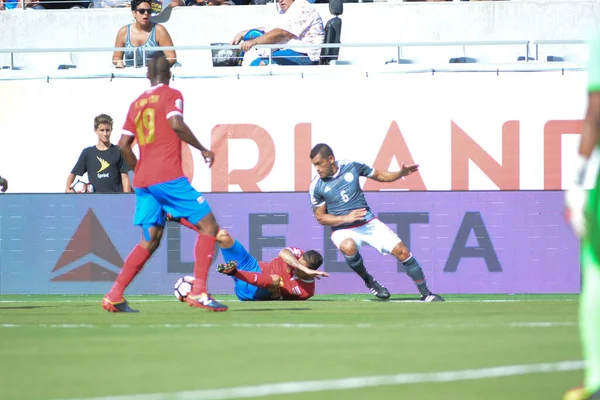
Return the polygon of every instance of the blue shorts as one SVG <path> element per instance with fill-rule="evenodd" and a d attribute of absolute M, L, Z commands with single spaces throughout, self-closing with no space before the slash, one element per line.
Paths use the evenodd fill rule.
<path fill-rule="evenodd" d="M 225 249 L 221 248 L 221 252 L 225 261 L 225 262 L 234 261 L 238 262 L 237 269 L 242 271 L 262 273 L 257 260 L 236 240 L 231 248 Z M 271 299 L 271 293 L 268 289 L 258 287 L 233 277 L 235 284 L 235 293 L 240 301 L 267 300 Z"/>
<path fill-rule="evenodd" d="M 210 206 L 202 194 L 194 189 L 186 177 L 182 177 L 173 180 L 153 185 L 146 188 L 135 188 L 136 198 L 136 207 L 134 219 L 134 224 L 142 226 L 164 226 L 166 219 L 166 212 L 177 218 L 184 218 L 194 225 L 211 212 Z"/>

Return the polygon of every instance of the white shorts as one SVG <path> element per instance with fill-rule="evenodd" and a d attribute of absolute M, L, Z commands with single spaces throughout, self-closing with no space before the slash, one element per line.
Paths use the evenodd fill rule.
<path fill-rule="evenodd" d="M 332 233 L 331 238 L 335 246 L 339 249 L 341 243 L 346 239 L 350 238 L 355 242 L 358 250 L 365 243 L 373 247 L 382 254 L 390 254 L 394 248 L 402 240 L 385 224 L 376 218 L 364 225 L 356 227 L 336 230 Z"/>

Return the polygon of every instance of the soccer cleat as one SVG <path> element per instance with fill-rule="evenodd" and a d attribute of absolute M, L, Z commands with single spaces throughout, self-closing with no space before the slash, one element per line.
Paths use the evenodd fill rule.
<path fill-rule="evenodd" d="M 225 264 L 218 264 L 217 269 L 218 272 L 231 276 L 234 275 L 237 271 L 237 262 L 233 260 L 231 261 L 230 261 Z"/>
<path fill-rule="evenodd" d="M 369 279 L 366 283 L 367 288 L 371 291 L 372 295 L 373 293 L 377 298 L 385 300 L 389 299 L 390 295 L 389 291 L 377 281 L 372 277 L 369 277 Z"/>
<path fill-rule="evenodd" d="M 101 304 L 103 309 L 113 313 L 122 312 L 139 312 L 139 310 L 135 310 L 130 308 L 126 300 L 121 298 L 121 301 L 115 302 L 112 301 L 106 297 L 103 299 Z"/>
<path fill-rule="evenodd" d="M 567 391 L 563 396 L 562 400 L 587 400 L 592 399 L 591 395 L 587 392 L 583 385 L 581 385 Z"/>
<path fill-rule="evenodd" d="M 191 294 L 186 297 L 186 301 L 191 307 L 202 308 L 206 309 L 210 311 L 220 312 L 227 311 L 228 307 L 227 306 L 216 301 L 210 294 L 203 293 L 196 296 L 192 296 Z"/>
<path fill-rule="evenodd" d="M 426 296 L 422 296 L 420 300 L 423 302 L 444 302 L 445 300 L 440 296 L 436 294 L 430 293 L 430 294 Z"/>

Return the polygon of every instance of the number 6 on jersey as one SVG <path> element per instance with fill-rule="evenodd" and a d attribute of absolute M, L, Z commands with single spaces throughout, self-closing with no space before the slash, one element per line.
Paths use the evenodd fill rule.
<path fill-rule="evenodd" d="M 346 190 L 342 190 L 340 193 L 341 197 L 343 202 L 346 203 L 349 201 L 349 198 L 346 192 Z"/>

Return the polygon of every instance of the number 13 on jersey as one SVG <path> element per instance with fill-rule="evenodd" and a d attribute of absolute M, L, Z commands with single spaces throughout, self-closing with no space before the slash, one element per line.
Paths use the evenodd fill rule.
<path fill-rule="evenodd" d="M 155 110 L 152 108 L 146 108 L 139 112 L 138 112 L 135 118 L 136 133 L 139 145 L 142 146 L 151 143 L 155 140 Z"/>

